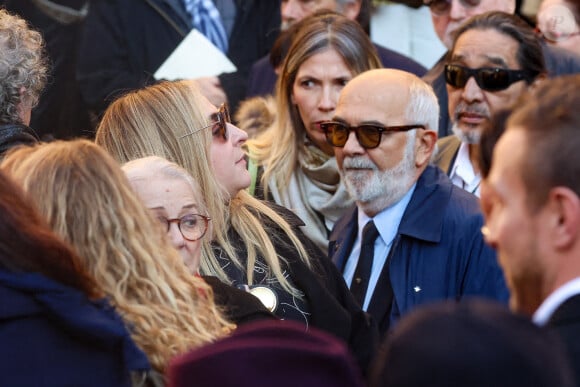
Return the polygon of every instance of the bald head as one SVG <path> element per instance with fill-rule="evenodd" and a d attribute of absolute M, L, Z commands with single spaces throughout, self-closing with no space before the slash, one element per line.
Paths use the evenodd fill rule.
<path fill-rule="evenodd" d="M 464 0 L 435 0 L 430 3 L 430 7 L 433 24 L 435 31 L 440 39 L 449 50 L 451 48 L 453 40 L 453 32 L 466 20 L 470 17 L 490 11 L 499 11 L 514 14 L 516 7 L 516 0 L 481 0 L 478 5 L 472 6 L 466 5 Z"/>
<path fill-rule="evenodd" d="M 350 81 L 341 92 L 337 106 L 337 111 L 354 110 L 350 107 L 358 104 L 376 107 L 392 115 L 401 115 L 401 119 L 408 121 L 421 121 L 431 130 L 437 130 L 439 110 L 437 99 L 431 87 L 415 75 L 404 71 L 393 69 L 376 69 L 361 73 Z"/>

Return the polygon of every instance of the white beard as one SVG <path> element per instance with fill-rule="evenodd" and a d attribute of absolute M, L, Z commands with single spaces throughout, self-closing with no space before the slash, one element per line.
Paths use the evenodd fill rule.
<path fill-rule="evenodd" d="M 456 123 L 453 123 L 452 128 L 454 135 L 458 137 L 461 142 L 468 144 L 479 144 L 480 140 L 481 134 L 479 129 L 470 129 L 466 131 L 462 130 Z"/>
<path fill-rule="evenodd" d="M 347 189 L 354 200 L 374 212 L 378 212 L 395 204 L 406 194 L 413 183 L 415 178 L 415 160 L 414 143 L 415 135 L 412 132 L 407 138 L 407 143 L 403 157 L 397 165 L 390 169 L 381 172 L 376 165 L 369 159 L 365 157 L 345 157 L 341 174 Z M 345 170 L 348 168 L 364 168 L 366 169 Z"/>

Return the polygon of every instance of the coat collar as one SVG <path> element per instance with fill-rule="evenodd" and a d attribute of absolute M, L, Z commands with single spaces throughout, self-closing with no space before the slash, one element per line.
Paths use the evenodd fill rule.
<path fill-rule="evenodd" d="M 430 242 L 437 243 L 441 241 L 444 215 L 451 195 L 452 185 L 449 179 L 439 168 L 429 165 L 423 172 L 418 179 L 415 191 L 405 211 L 399 227 L 398 234 Z M 358 210 L 354 205 L 351 209 L 347 210 L 343 216 L 336 224 L 334 229 L 329 238 L 329 245 L 332 259 L 339 269 L 342 270 L 350 253 L 358 230 L 357 218 Z M 437 203 L 436 207 L 431 203 Z"/>

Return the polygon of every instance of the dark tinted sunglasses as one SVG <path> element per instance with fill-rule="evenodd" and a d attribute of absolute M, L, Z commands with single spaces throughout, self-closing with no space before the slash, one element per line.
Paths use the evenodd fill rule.
<path fill-rule="evenodd" d="M 439 15 L 445 15 L 449 13 L 451 6 L 452 0 L 424 0 L 424 4 L 430 7 L 430 9 L 434 14 Z M 481 0 L 460 0 L 461 5 L 466 8 L 472 8 L 478 6 L 481 2 Z"/>
<path fill-rule="evenodd" d="M 388 126 L 369 125 L 349 126 L 340 122 L 329 121 L 320 124 L 321 129 L 325 132 L 327 142 L 336 147 L 344 147 L 348 139 L 350 132 L 354 131 L 358 142 L 364 149 L 372 149 L 378 147 L 381 141 L 382 132 L 400 132 L 420 128 L 425 129 L 424 125 Z"/>
<path fill-rule="evenodd" d="M 211 117 L 215 116 L 215 121 L 208 125 L 201 128 L 196 129 L 178 138 L 183 138 L 187 136 L 191 135 L 204 129 L 212 127 L 212 135 L 221 137 L 226 142 L 228 138 L 228 133 L 227 124 L 231 122 L 231 118 L 229 110 L 227 103 L 223 103 L 219 108 L 217 113 Z"/>
<path fill-rule="evenodd" d="M 514 70 L 499 68 L 481 68 L 473 69 L 458 65 L 449 64 L 445 66 L 445 75 L 446 83 L 456 88 L 463 88 L 471 77 L 474 77 L 478 86 L 483 90 L 490 91 L 498 91 L 506 89 L 516 82 L 524 80 L 529 82 L 530 78 L 529 73 L 523 70 Z"/>

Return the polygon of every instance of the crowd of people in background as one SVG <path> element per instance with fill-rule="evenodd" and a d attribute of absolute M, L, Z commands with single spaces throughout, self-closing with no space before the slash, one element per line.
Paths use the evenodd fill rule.
<path fill-rule="evenodd" d="M 368 33 L 373 5 L 370 0 L 19 0 L 0 3 L 0 385 L 29 386 L 380 386 L 580 386 L 580 109 L 580 3 L 575 0 L 542 0 L 534 20 L 520 14 L 520 0 L 444 0 L 400 1 L 408 6 L 429 8 L 435 33 L 448 50 L 429 70 L 407 56 L 373 43 Z M 237 67 L 234 72 L 177 80 L 156 79 L 154 73 L 191 31 L 196 29 Z M 195 53 L 193 61 L 204 61 L 204 52 Z"/>

